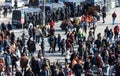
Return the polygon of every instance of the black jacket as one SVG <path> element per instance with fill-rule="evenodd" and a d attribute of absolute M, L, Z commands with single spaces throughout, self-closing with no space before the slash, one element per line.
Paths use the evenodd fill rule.
<path fill-rule="evenodd" d="M 33 72 L 28 70 L 28 71 L 25 72 L 24 76 L 35 76 Z"/>
<path fill-rule="evenodd" d="M 31 67 L 34 73 L 39 73 L 40 69 L 39 62 L 36 60 L 32 60 L 31 63 Z"/>

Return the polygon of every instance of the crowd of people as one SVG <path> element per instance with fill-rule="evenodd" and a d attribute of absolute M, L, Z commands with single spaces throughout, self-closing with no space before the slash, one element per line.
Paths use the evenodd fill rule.
<path fill-rule="evenodd" d="M 23 33 L 21 37 L 17 38 L 16 37 L 14 32 L 10 32 L 11 29 L 12 31 L 12 26 L 9 22 L 7 25 L 3 23 L 1 24 L 0 37 L 0 75 L 3 76 L 5 75 L 10 76 L 14 76 L 12 75 L 19 76 L 75 76 L 80 76 L 84 72 L 85 76 L 92 76 L 94 75 L 93 70 L 93 66 L 97 67 L 96 72 L 97 70 L 97 76 L 113 76 L 114 73 L 116 75 L 114 76 L 119 76 L 120 72 L 120 46 L 119 31 L 119 27 L 117 24 L 114 28 L 114 30 L 110 29 L 107 26 L 104 30 L 104 36 L 101 36 L 101 33 L 97 34 L 97 40 L 95 37 L 95 30 L 97 26 L 97 22 L 99 18 L 97 14 L 93 16 L 88 14 L 86 15 L 87 14 L 83 15 L 82 16 L 80 20 L 79 19 L 75 20 L 75 22 L 71 20 L 70 19 L 68 15 L 65 19 L 65 24 L 67 28 L 66 27 L 65 34 L 66 38 L 62 38 L 62 34 L 55 35 L 56 30 L 55 26 L 55 22 L 54 18 L 50 19 L 49 25 L 50 27 L 48 36 L 43 34 L 46 32 L 44 29 L 40 29 L 39 26 L 30 23 L 28 29 L 28 40 L 25 33 Z M 63 64 L 58 60 L 52 64 L 51 64 L 50 60 L 45 57 L 46 55 L 45 39 L 47 36 L 49 45 L 49 47 L 50 47 L 48 51 L 53 54 L 57 52 L 61 52 L 61 56 L 65 56 L 64 64 Z M 36 45 L 39 44 L 40 46 L 40 50 L 36 50 Z M 77 50 L 75 50 L 74 46 L 75 46 L 78 45 Z M 88 36 L 86 36 L 87 31 L 88 32 Z M 64 18 L 64 15 L 62 15 L 62 18 Z M 105 22 L 103 18 L 103 23 Z M 55 49 L 58 47 L 58 50 Z M 62 66 L 65 65 L 65 67 Z M 36 55 L 37 52 L 37 57 Z"/>

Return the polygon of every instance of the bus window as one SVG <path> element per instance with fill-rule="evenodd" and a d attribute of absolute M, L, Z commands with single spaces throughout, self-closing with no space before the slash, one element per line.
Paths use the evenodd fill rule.
<path fill-rule="evenodd" d="M 29 0 L 29 6 L 39 6 L 39 0 Z"/>
<path fill-rule="evenodd" d="M 11 2 L 13 0 L 5 0 L 5 2 Z"/>

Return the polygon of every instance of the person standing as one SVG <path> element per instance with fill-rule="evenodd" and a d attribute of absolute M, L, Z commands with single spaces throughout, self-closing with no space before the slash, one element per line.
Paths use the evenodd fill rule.
<path fill-rule="evenodd" d="M 7 28 L 4 22 L 2 22 L 1 25 L 1 31 L 3 31 L 3 32 L 7 30 Z"/>
<path fill-rule="evenodd" d="M 10 71 L 11 67 L 10 67 L 12 63 L 11 55 L 10 57 L 10 51 L 9 53 L 10 49 L 9 51 L 10 48 L 8 46 L 7 51 L 6 50 L 4 54 L 3 55 L 3 56 L 5 63 L 5 74 L 7 74 L 7 76 L 10 76 L 11 72 L 11 69 Z"/>
<path fill-rule="evenodd" d="M 106 8 L 107 7 L 103 6 L 102 11 L 102 15 L 103 23 L 105 23 L 106 12 Z"/>
<path fill-rule="evenodd" d="M 18 7 L 17 0 L 15 0 L 14 3 L 14 8 L 17 9 L 18 9 Z"/>
<path fill-rule="evenodd" d="M 119 26 L 117 24 L 114 28 L 114 40 L 118 38 L 119 32 Z"/>
<path fill-rule="evenodd" d="M 78 62 L 77 65 L 76 63 L 73 69 L 73 70 L 75 74 L 75 76 L 81 76 L 82 67 L 81 62 Z"/>
<path fill-rule="evenodd" d="M 41 31 L 38 26 L 35 31 L 36 43 L 39 43 L 40 41 Z"/>
<path fill-rule="evenodd" d="M 29 68 L 28 69 L 25 73 L 24 76 L 35 76 L 35 74 L 33 72 L 31 67 Z"/>
<path fill-rule="evenodd" d="M 112 29 L 110 29 L 109 34 L 109 42 L 112 43 L 113 33 Z"/>
<path fill-rule="evenodd" d="M 61 44 L 60 46 L 61 40 L 61 35 L 59 34 L 58 33 L 57 42 L 59 50 L 57 51 L 61 51 L 60 50 Z"/>
<path fill-rule="evenodd" d="M 42 36 L 41 47 L 42 54 L 44 57 L 45 53 L 45 49 L 44 51 L 45 48 L 45 44 L 44 39 Z"/>
<path fill-rule="evenodd" d="M 2 48 L 3 44 L 2 37 L 0 35 L 0 52 L 2 52 Z"/>
<path fill-rule="evenodd" d="M 22 76 L 22 73 L 17 67 L 16 71 L 15 76 Z"/>
<path fill-rule="evenodd" d="M 113 20 L 112 25 L 114 25 L 115 21 L 115 20 L 117 16 L 115 12 L 115 10 L 112 15 L 112 22 Z"/>
<path fill-rule="evenodd" d="M 67 65 L 70 58 L 70 48 L 67 48 L 65 54 L 65 62 Z"/>
<path fill-rule="evenodd" d="M 51 53 L 55 52 L 54 48 L 55 42 L 55 37 L 56 36 L 52 35 L 50 37 L 50 41 L 49 45 L 50 43 L 49 54 L 50 52 L 51 51 L 53 52 Z"/>
<path fill-rule="evenodd" d="M 9 21 L 7 25 L 8 30 L 12 30 L 12 26 Z"/>
<path fill-rule="evenodd" d="M 120 72 L 120 60 L 117 60 L 117 62 L 115 66 L 115 72 L 116 70 L 115 75 L 115 76 L 119 76 Z"/>
<path fill-rule="evenodd" d="M 32 69 L 35 76 L 38 76 L 40 69 L 39 61 L 33 56 L 30 62 L 31 63 L 30 67 L 31 65 L 31 69 Z"/>
<path fill-rule="evenodd" d="M 66 42 L 65 44 L 65 39 L 62 39 L 60 43 L 60 46 L 62 51 L 61 55 L 62 53 L 62 56 L 65 51 L 65 46 Z"/>
<path fill-rule="evenodd" d="M 29 52 L 29 56 L 32 56 L 36 50 L 36 45 L 34 40 L 32 39 L 34 38 L 30 38 L 27 43 L 28 48 Z"/>
<path fill-rule="evenodd" d="M 24 69 L 24 74 L 26 71 L 26 70 L 28 63 L 28 56 L 24 55 L 26 54 L 24 53 L 20 60 L 20 65 L 22 69 L 22 73 Z"/>
<path fill-rule="evenodd" d="M 65 76 L 65 74 L 62 68 L 59 68 L 59 71 L 58 76 Z"/>
<path fill-rule="evenodd" d="M 4 9 L 3 15 L 5 16 L 3 17 L 7 17 L 7 11 L 8 9 L 5 5 L 3 9 Z"/>
<path fill-rule="evenodd" d="M 54 26 L 55 24 L 53 20 L 51 20 L 49 24 L 50 25 L 50 29 L 54 29 Z"/>

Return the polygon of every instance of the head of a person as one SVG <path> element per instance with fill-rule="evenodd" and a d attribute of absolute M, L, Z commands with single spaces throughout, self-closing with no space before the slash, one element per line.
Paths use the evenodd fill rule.
<path fill-rule="evenodd" d="M 36 59 L 35 56 L 32 56 L 32 60 L 35 60 Z"/>

